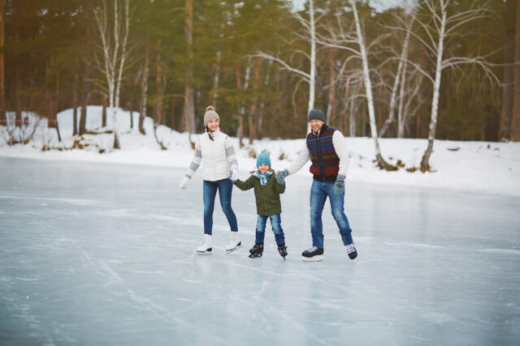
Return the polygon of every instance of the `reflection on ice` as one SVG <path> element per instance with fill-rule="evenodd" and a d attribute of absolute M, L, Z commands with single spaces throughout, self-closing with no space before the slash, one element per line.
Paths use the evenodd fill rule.
<path fill-rule="evenodd" d="M 308 211 L 309 177 L 288 177 L 287 191 L 282 197 L 282 215 L 289 255 L 285 263 L 278 254 L 272 232 L 267 228 L 264 257 L 255 259 L 247 258 L 247 250 L 254 242 L 255 212 L 253 195 L 235 190 L 233 201 L 244 248 L 227 256 L 224 250 L 228 237 L 227 223 L 220 209 L 216 207 L 213 256 L 198 256 L 195 252 L 203 234 L 201 181 L 196 179 L 185 194 L 176 188 L 185 170 L 160 168 L 77 163 L 58 163 L 0 158 L 0 337 L 3 344 L 203 345 L 266 344 L 369 344 L 421 345 L 444 344 L 518 344 L 520 340 L 520 256 L 519 199 L 394 187 L 347 182 L 346 210 L 360 256 L 354 261 L 349 260 L 327 205 L 324 214 L 325 260 L 318 263 L 305 263 L 300 260 L 300 252 L 310 246 Z"/>

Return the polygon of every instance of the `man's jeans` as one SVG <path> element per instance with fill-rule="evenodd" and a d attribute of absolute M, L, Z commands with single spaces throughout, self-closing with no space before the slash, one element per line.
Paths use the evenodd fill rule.
<path fill-rule="evenodd" d="M 327 197 L 329 198 L 331 207 L 332 214 L 339 228 L 342 240 L 345 246 L 346 245 L 353 243 L 349 222 L 344 212 L 344 192 L 338 195 L 333 192 L 334 182 L 322 182 L 314 179 L 311 189 L 310 202 L 311 232 L 314 247 L 323 248 L 323 241 L 324 237 L 323 232 L 323 227 L 322 216 L 323 210 Z"/>
<path fill-rule="evenodd" d="M 233 183 L 230 179 L 224 179 L 217 181 L 203 181 L 203 190 L 204 212 L 204 233 L 212 236 L 213 215 L 215 200 L 217 189 L 219 192 L 220 203 L 232 231 L 238 231 L 237 220 L 231 206 Z"/>
<path fill-rule="evenodd" d="M 263 215 L 258 215 L 257 223 L 256 228 L 256 243 L 262 243 L 264 242 L 267 219 L 270 218 L 272 227 L 275 236 L 276 244 L 284 244 L 285 242 L 283 230 L 281 226 L 281 221 L 280 214 L 270 215 L 271 216 Z"/>

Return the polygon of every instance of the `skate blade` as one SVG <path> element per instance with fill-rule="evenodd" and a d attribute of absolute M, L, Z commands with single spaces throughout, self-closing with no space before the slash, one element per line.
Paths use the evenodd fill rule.
<path fill-rule="evenodd" d="M 202 255 L 212 255 L 212 249 L 210 249 L 206 251 L 198 251 L 197 249 L 197 254 Z"/>
<path fill-rule="evenodd" d="M 315 255 L 317 256 L 310 257 L 306 257 L 302 256 L 302 261 L 307 262 L 315 262 L 322 261 L 323 259 L 323 255 Z"/>
<path fill-rule="evenodd" d="M 249 258 L 257 258 L 262 257 L 262 254 L 256 255 L 251 254 L 250 256 L 249 254 Z"/>
<path fill-rule="evenodd" d="M 226 253 L 229 254 L 237 250 L 242 247 L 241 242 L 239 242 L 237 246 L 235 248 L 228 250 L 226 250 Z"/>

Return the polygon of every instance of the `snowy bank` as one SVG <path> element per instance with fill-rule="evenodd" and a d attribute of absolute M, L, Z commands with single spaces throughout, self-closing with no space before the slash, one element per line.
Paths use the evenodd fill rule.
<path fill-rule="evenodd" d="M 350 155 L 350 161 L 347 180 L 383 184 L 387 184 L 446 189 L 499 195 L 520 196 L 520 143 L 476 142 L 448 141 L 436 140 L 430 162 L 433 172 L 408 172 L 407 169 L 418 167 L 427 143 L 425 139 L 380 139 L 380 145 L 384 158 L 395 165 L 400 160 L 403 166 L 396 172 L 381 171 L 374 163 L 374 144 L 371 138 L 347 137 L 347 144 Z M 72 135 L 72 125 L 73 113 L 71 109 L 58 113 L 58 119 L 62 141 L 58 142 L 58 137 L 55 129 L 48 129 L 45 119 L 39 123 L 31 142 L 26 145 L 19 144 L 12 146 L 6 145 L 8 126 L 0 126 L 0 156 L 49 160 L 66 160 L 134 164 L 187 168 L 193 155 L 188 134 L 177 132 L 165 126 L 158 126 L 157 137 L 169 150 L 162 150 L 154 135 L 153 120 L 147 117 L 144 124 L 146 135 L 140 135 L 137 128 L 138 114 L 133 112 L 134 128 L 130 128 L 130 112 L 123 110 L 118 111 L 117 124 L 122 150 L 112 150 L 113 134 L 108 133 L 112 128 L 112 118 L 107 116 L 107 128 L 102 128 L 101 114 L 102 110 L 101 106 L 89 106 L 87 118 L 87 129 L 98 134 L 85 134 L 80 141 L 84 149 L 71 149 L 78 138 Z M 273 168 L 277 170 L 288 167 L 299 151 L 304 147 L 303 133 L 302 139 L 288 140 L 263 139 L 250 144 L 244 139 L 245 146 L 239 150 L 238 138 L 232 138 L 238 153 L 240 176 L 245 177 L 255 166 L 255 154 L 266 148 L 271 154 Z M 23 113 L 30 120 L 24 131 L 30 133 L 35 123 L 36 115 L 29 113 Z M 309 169 L 305 168 L 296 174 L 310 176 Z M 45 147 L 49 147 L 53 150 L 41 151 Z M 195 140 L 198 135 L 192 135 L 190 140 Z M 226 133 L 226 127 L 224 123 L 222 130 Z"/>

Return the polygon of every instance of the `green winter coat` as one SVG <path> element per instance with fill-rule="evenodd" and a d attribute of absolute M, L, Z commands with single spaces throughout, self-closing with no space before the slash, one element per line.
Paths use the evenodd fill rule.
<path fill-rule="evenodd" d="M 240 189 L 244 191 L 254 188 L 257 210 L 257 215 L 275 215 L 281 213 L 281 207 L 280 194 L 284 193 L 286 186 L 285 185 L 280 185 L 276 180 L 275 172 L 273 171 L 272 175 L 268 177 L 266 185 L 262 187 L 260 180 L 256 175 L 252 175 L 245 181 L 237 180 L 234 184 Z"/>

